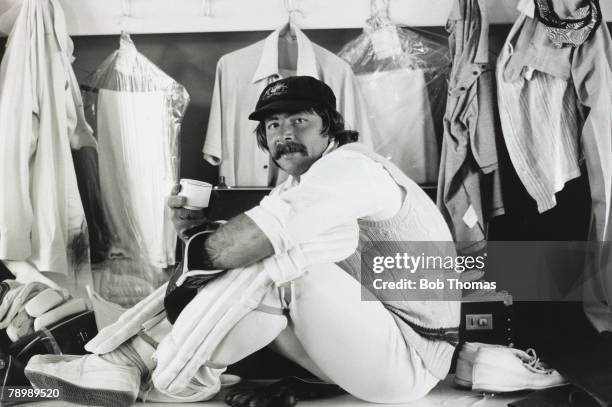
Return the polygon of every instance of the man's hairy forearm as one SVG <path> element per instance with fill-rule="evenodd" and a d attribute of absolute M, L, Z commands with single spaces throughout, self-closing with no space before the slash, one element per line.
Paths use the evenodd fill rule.
<path fill-rule="evenodd" d="M 270 242 L 266 236 L 261 230 L 247 215 L 242 214 L 233 218 L 214 232 L 205 242 L 204 248 L 212 264 L 215 269 L 229 269 L 247 266 L 258 261 L 274 254 L 274 250 Z"/>

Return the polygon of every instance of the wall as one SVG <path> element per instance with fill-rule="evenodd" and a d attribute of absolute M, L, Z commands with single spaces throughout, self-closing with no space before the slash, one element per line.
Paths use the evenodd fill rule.
<path fill-rule="evenodd" d="M 286 22 L 290 10 L 294 10 L 292 17 L 299 26 L 305 29 L 361 28 L 365 20 L 371 16 L 373 8 L 383 11 L 387 7 L 390 18 L 397 23 L 413 26 L 443 26 L 454 4 L 454 0 L 429 0 L 425 3 L 421 0 L 259 0 L 225 0 L 221 1 L 203 0 L 182 0 L 178 2 L 169 2 L 165 0 L 107 0 L 103 2 L 96 0 L 59 0 L 66 17 L 66 27 L 70 35 L 108 35 L 119 34 L 123 29 L 132 33 L 178 33 L 201 32 L 261 31 L 272 30 Z M 518 0 L 490 0 L 485 3 L 489 22 L 496 24 L 509 24 L 515 20 L 518 14 L 517 8 Z M 0 5 L 0 30 L 13 19 L 22 0 L 1 0 Z M 605 20 L 612 20 L 612 10 L 603 1 L 602 10 Z"/>

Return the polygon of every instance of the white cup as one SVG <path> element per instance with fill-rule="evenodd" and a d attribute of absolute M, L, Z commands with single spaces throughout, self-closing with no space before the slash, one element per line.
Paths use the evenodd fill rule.
<path fill-rule="evenodd" d="M 202 181 L 191 179 L 183 179 L 180 180 L 181 190 L 178 195 L 186 197 L 186 201 L 183 207 L 192 210 L 199 210 L 208 207 L 210 197 L 212 189 L 212 185 Z"/>

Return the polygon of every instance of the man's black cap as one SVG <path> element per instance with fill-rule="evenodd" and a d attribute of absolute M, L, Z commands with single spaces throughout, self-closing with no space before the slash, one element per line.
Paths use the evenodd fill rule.
<path fill-rule="evenodd" d="M 269 84 L 263 91 L 256 105 L 256 110 L 249 115 L 249 119 L 253 120 L 262 121 L 268 116 L 273 113 L 286 112 L 296 112 L 315 107 L 321 107 L 328 108 L 332 110 L 336 110 L 336 98 L 330 87 L 321 81 L 309 76 L 295 76 L 282 79 Z"/>

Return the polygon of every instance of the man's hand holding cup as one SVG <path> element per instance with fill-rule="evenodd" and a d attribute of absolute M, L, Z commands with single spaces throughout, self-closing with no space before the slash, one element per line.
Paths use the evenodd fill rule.
<path fill-rule="evenodd" d="M 207 223 L 208 221 L 205 215 L 205 210 L 208 206 L 212 189 L 212 185 L 202 181 L 187 179 L 181 179 L 179 184 L 174 185 L 168 198 L 167 203 L 172 212 L 171 218 L 179 237 L 183 240 L 187 240 L 190 234 L 189 230 Z"/>

